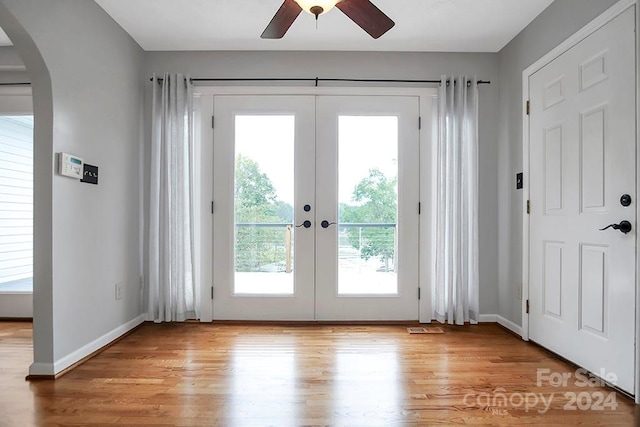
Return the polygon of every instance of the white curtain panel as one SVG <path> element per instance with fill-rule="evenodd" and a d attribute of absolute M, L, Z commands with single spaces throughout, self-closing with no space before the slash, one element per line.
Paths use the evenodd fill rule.
<path fill-rule="evenodd" d="M 194 249 L 193 190 L 194 178 L 192 173 L 194 140 L 193 135 L 193 88 L 189 77 L 179 74 L 165 74 L 159 82 L 155 75 L 153 81 L 152 131 L 150 173 L 149 230 L 148 317 L 155 322 L 169 322 L 197 318 L 195 300 Z"/>
<path fill-rule="evenodd" d="M 477 80 L 461 76 L 443 76 L 439 92 L 437 199 L 436 259 L 433 314 L 438 322 L 461 325 L 466 322 L 477 323 L 479 319 L 478 229 L 478 99 Z"/>

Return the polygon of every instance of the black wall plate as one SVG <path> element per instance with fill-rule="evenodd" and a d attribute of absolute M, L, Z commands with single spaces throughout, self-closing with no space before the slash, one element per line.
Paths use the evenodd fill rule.
<path fill-rule="evenodd" d="M 516 178 L 516 189 L 522 189 L 523 187 L 523 173 L 521 172 L 522 173 L 517 173 Z"/>
<path fill-rule="evenodd" d="M 83 172 L 83 177 L 80 182 L 97 185 L 98 183 L 98 167 L 93 165 L 90 165 L 85 163 L 84 165 Z"/>

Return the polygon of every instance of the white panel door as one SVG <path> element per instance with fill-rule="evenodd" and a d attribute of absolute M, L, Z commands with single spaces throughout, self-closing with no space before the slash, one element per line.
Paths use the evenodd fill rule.
<path fill-rule="evenodd" d="M 312 224 L 315 205 L 315 101 L 313 96 L 214 96 L 215 127 L 214 132 L 214 161 L 213 280 L 214 284 L 213 315 L 215 319 L 267 320 L 310 320 L 314 318 L 314 230 Z"/>
<path fill-rule="evenodd" d="M 419 97 L 358 97 L 322 96 L 317 99 L 317 133 L 316 194 L 318 206 L 316 220 L 316 318 L 320 320 L 418 320 L 419 126 Z"/>
<path fill-rule="evenodd" d="M 609 374 L 617 376 L 617 387 L 634 394 L 635 285 L 636 281 L 635 257 L 636 239 L 636 146 L 635 15 L 632 7 L 530 77 L 530 188 L 531 206 L 530 229 L 530 302 L 529 333 L 532 340 L 598 375 Z M 610 228 L 600 231 L 610 224 L 617 224 L 629 220 L 632 231 Z M 632 196 L 630 206 L 620 198 L 625 194 Z"/>

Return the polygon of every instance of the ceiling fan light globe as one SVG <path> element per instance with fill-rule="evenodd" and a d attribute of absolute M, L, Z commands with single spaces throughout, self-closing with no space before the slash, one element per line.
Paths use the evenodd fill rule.
<path fill-rule="evenodd" d="M 310 10 L 314 7 L 318 7 L 322 8 L 322 12 L 320 14 L 324 14 L 331 10 L 340 0 L 295 0 L 302 9 L 312 15 L 316 15 Z"/>

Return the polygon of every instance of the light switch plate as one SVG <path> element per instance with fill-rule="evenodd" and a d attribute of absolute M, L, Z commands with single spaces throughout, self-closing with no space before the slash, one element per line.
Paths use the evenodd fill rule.
<path fill-rule="evenodd" d="M 521 172 L 516 174 L 516 189 L 522 189 L 523 187 L 523 173 Z"/>

